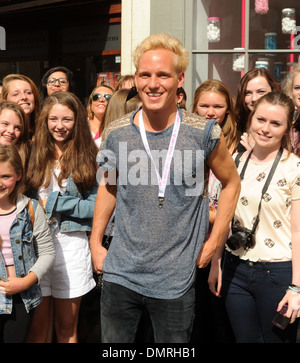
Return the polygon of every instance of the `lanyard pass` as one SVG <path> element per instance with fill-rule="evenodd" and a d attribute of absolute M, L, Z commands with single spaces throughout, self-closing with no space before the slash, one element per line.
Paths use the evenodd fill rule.
<path fill-rule="evenodd" d="M 139 117 L 139 123 L 140 131 L 143 143 L 147 153 L 155 168 L 156 173 L 158 181 L 159 189 L 158 198 L 159 204 L 159 208 L 163 208 L 164 197 L 167 181 L 167 177 L 169 173 L 171 162 L 173 155 L 179 131 L 180 125 L 180 120 L 179 111 L 177 110 L 176 118 L 175 121 L 172 134 L 170 141 L 166 159 L 164 167 L 163 172 L 162 178 L 161 178 L 154 162 L 148 142 L 144 125 L 142 113 L 141 109 Z"/>
<path fill-rule="evenodd" d="M 163 207 L 163 203 L 165 198 L 163 197 L 158 197 L 159 203 L 159 208 L 162 208 Z"/>

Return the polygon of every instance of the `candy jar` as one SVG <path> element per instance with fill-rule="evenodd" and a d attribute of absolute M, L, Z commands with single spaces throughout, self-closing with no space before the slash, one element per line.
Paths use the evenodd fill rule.
<path fill-rule="evenodd" d="M 261 61 L 259 60 L 255 62 L 255 68 L 264 68 L 268 70 L 268 62 L 266 61 Z"/>
<path fill-rule="evenodd" d="M 233 56 L 233 65 L 232 67 L 234 72 L 240 72 L 244 70 L 244 54 L 240 53 L 234 53 Z M 234 48 L 234 50 L 239 51 L 244 51 L 244 48 Z"/>
<path fill-rule="evenodd" d="M 296 26 L 295 13 L 295 9 L 293 8 L 284 8 L 286 9 L 282 9 L 282 33 L 285 34 L 289 34 L 296 33 Z"/>
<path fill-rule="evenodd" d="M 265 49 L 277 49 L 277 33 L 265 33 Z"/>
<path fill-rule="evenodd" d="M 269 9 L 269 1 L 267 0 L 255 0 L 255 12 L 258 14 L 264 14 L 268 13 Z"/>
<path fill-rule="evenodd" d="M 208 42 L 219 42 L 220 40 L 220 19 L 217 17 L 211 17 L 207 18 L 207 38 Z"/>
<path fill-rule="evenodd" d="M 281 79 L 281 74 L 283 71 L 283 62 L 274 62 L 273 74 L 276 79 L 279 80 Z"/>

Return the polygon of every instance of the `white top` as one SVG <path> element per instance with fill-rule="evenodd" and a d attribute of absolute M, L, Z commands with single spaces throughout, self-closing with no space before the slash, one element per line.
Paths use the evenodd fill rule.
<path fill-rule="evenodd" d="M 291 201 L 300 199 L 300 158 L 293 154 L 286 160 L 284 160 L 285 156 L 282 156 L 266 193 L 262 201 L 260 216 L 260 220 L 255 235 L 256 245 L 247 251 L 241 248 L 231 252 L 243 259 L 248 259 L 252 261 L 267 261 L 276 259 L 280 260 L 284 258 L 291 259 Z M 241 183 L 241 190 L 234 218 L 234 222 L 251 230 L 253 225 L 253 219 L 257 215 L 259 202 L 261 197 L 261 192 L 274 160 L 260 163 L 249 160 L 246 170 L 244 178 Z M 238 169 L 240 174 L 246 159 L 244 154 L 240 161 Z"/>
<path fill-rule="evenodd" d="M 55 249 L 55 263 L 51 271 L 48 272 L 41 281 L 41 287 L 43 296 L 53 296 L 54 298 L 65 299 L 75 298 L 84 295 L 95 286 L 95 282 L 93 278 L 92 269 L 91 258 L 87 233 L 83 231 L 66 232 L 64 233 L 60 232 L 59 222 L 55 229 L 52 229 L 55 224 L 50 225 Z M 39 193 L 39 199 L 46 199 L 50 193 L 56 191 L 60 191 L 61 195 L 65 193 L 67 180 L 63 180 L 63 187 L 59 187 L 57 179 L 54 175 L 59 175 L 60 170 L 56 168 L 52 174 L 50 185 L 46 188 L 40 188 Z M 53 213 L 58 223 L 60 219 L 60 213 Z"/>
<path fill-rule="evenodd" d="M 62 187 L 59 186 L 57 178 L 58 178 L 60 171 L 60 169 L 54 169 L 55 176 L 52 171 L 52 173 L 51 174 L 51 180 L 49 185 L 47 188 L 41 187 L 38 192 L 38 198 L 42 200 L 43 199 L 47 199 L 49 194 L 52 192 L 59 191 L 62 195 L 64 194 L 66 189 L 67 182 L 66 178 L 62 183 Z M 72 239 L 76 238 L 83 239 L 87 239 L 87 235 L 85 231 L 80 231 L 64 233 L 60 232 L 59 226 L 60 218 L 60 213 L 53 213 L 53 217 L 59 222 L 56 225 L 55 231 L 51 229 L 53 239 L 59 240 L 61 242 L 66 239 Z"/>

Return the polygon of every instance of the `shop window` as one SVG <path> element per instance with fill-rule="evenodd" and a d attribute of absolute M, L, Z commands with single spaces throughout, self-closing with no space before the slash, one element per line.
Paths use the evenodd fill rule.
<path fill-rule="evenodd" d="M 207 79 L 214 78 L 223 81 L 235 95 L 238 81 L 245 72 L 255 67 L 265 67 L 269 69 L 280 83 L 289 71 L 292 64 L 300 62 L 300 3 L 295 0 L 286 1 L 278 0 L 234 0 L 230 1 L 224 0 L 194 0 L 194 30 L 193 59 L 194 89 L 201 83 Z"/>

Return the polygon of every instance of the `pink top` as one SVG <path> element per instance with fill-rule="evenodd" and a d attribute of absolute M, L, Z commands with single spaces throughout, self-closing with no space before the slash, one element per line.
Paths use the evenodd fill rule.
<path fill-rule="evenodd" d="M 5 266 L 14 265 L 13 253 L 12 252 L 10 237 L 10 228 L 17 215 L 17 210 L 15 209 L 14 211 L 8 214 L 0 214 L 0 235 L 2 240 L 1 247 L 1 251 L 5 262 Z"/>

